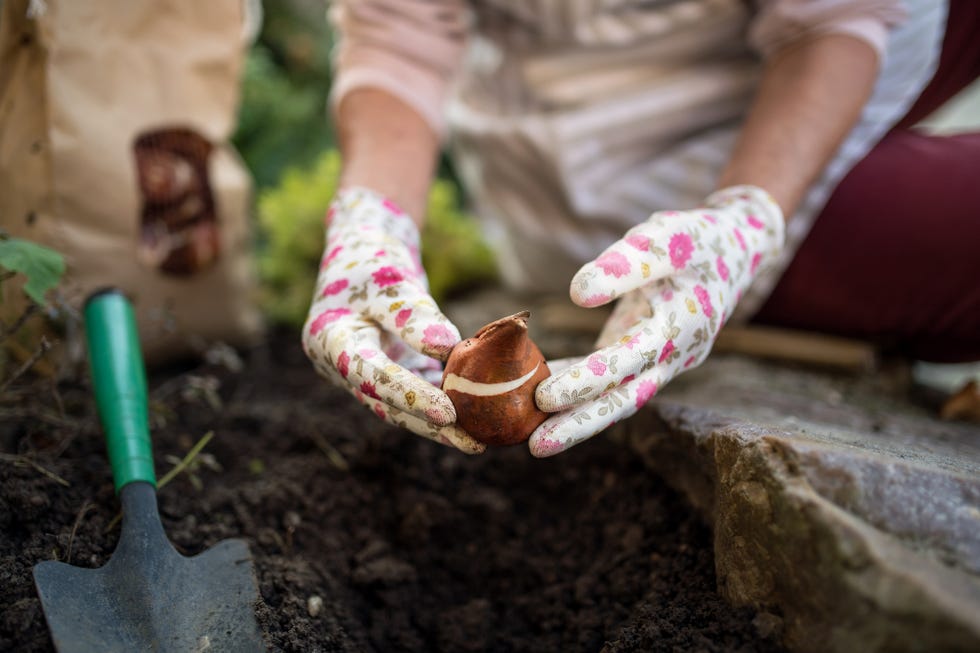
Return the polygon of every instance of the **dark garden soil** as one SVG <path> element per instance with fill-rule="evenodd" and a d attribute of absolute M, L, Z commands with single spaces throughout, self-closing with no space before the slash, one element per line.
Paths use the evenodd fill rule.
<path fill-rule="evenodd" d="M 729 607 L 715 592 L 710 533 L 681 501 L 627 449 L 602 436 L 552 459 L 534 460 L 522 445 L 471 458 L 383 424 L 350 397 L 318 380 L 291 333 L 278 333 L 269 344 L 247 354 L 241 372 L 214 364 L 155 373 L 151 379 L 151 409 L 158 476 L 164 474 L 209 430 L 216 434 L 193 467 L 159 491 L 165 529 L 179 551 L 194 555 L 226 537 L 245 536 L 254 554 L 260 590 L 257 611 L 271 648 L 292 651 L 779 651 L 753 624 L 754 613 Z M 118 509 L 91 398 L 84 384 L 36 384 L 7 391 L 0 401 L 0 651 L 49 651 L 51 647 L 30 570 L 37 561 L 55 558 L 85 567 L 100 567 L 113 552 L 119 528 L 105 532 Z"/>

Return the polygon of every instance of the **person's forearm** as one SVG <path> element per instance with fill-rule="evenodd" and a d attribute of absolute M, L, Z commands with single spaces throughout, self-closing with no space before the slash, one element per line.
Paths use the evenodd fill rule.
<path fill-rule="evenodd" d="M 367 88 L 353 91 L 342 100 L 337 112 L 336 123 L 342 157 L 341 186 L 365 186 L 380 193 L 391 200 L 410 215 L 421 227 L 439 148 L 439 140 L 429 126 L 414 110 L 384 91 Z"/>
<path fill-rule="evenodd" d="M 877 55 L 869 45 L 855 38 L 843 35 L 826 35 L 792 46 L 777 54 L 767 63 L 758 92 L 732 156 L 719 181 L 719 188 L 745 183 L 762 187 L 774 197 L 787 219 L 794 213 L 809 187 L 821 173 L 857 120 L 871 93 L 878 71 Z"/>

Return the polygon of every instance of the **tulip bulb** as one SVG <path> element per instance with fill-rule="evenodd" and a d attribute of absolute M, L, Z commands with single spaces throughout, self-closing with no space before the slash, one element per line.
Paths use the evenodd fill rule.
<path fill-rule="evenodd" d="M 537 426 L 547 418 L 547 414 L 537 408 L 534 398 L 536 386 L 550 374 L 545 358 L 528 334 L 527 321 L 530 313 L 526 311 L 486 324 L 474 336 L 457 344 L 449 355 L 444 372 L 442 387 L 456 408 L 458 425 L 479 441 L 489 445 L 511 445 L 526 441 Z"/>

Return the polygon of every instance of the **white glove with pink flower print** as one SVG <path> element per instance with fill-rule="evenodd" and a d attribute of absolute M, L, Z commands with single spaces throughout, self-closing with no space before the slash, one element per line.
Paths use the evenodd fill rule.
<path fill-rule="evenodd" d="M 528 443 L 533 456 L 551 456 L 579 443 L 618 421 L 631 416 L 673 377 L 700 364 L 708 355 L 718 332 L 755 276 L 760 263 L 773 260 L 784 244 L 784 222 L 781 209 L 767 192 L 752 186 L 737 186 L 718 191 L 708 198 L 703 209 L 657 212 L 579 270 L 571 282 L 571 300 L 584 307 L 594 307 L 620 299 L 597 341 L 599 351 L 545 379 L 536 389 L 536 403 L 543 411 L 556 413 L 535 430 Z"/>
<path fill-rule="evenodd" d="M 313 300 L 303 332 L 303 348 L 321 375 L 348 390 L 385 421 L 469 453 L 480 453 L 486 448 L 455 425 L 456 415 L 452 402 L 435 384 L 441 379 L 441 363 L 461 338 L 457 329 L 441 312 L 428 291 L 428 281 L 421 264 L 419 231 L 412 219 L 392 203 L 371 190 L 356 187 L 339 191 L 326 216 L 326 243 Z"/>

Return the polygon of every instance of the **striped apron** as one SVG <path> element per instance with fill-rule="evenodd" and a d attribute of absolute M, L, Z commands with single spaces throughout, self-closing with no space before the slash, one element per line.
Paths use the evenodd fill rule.
<path fill-rule="evenodd" d="M 464 65 L 449 106 L 450 148 L 458 171 L 498 255 L 504 282 L 517 290 L 564 293 L 574 272 L 655 210 L 694 208 L 712 191 L 731 151 L 760 76 L 761 60 L 748 46 L 747 31 L 753 15 L 746 2 L 735 0 L 483 0 L 474 3 L 475 25 Z M 761 273 L 732 319 L 750 318 L 770 293 L 838 181 L 907 111 L 935 71 L 945 26 L 947 2 L 933 0 L 907 0 L 908 19 L 893 31 L 874 91 L 859 120 L 789 222 L 785 255 Z"/>

